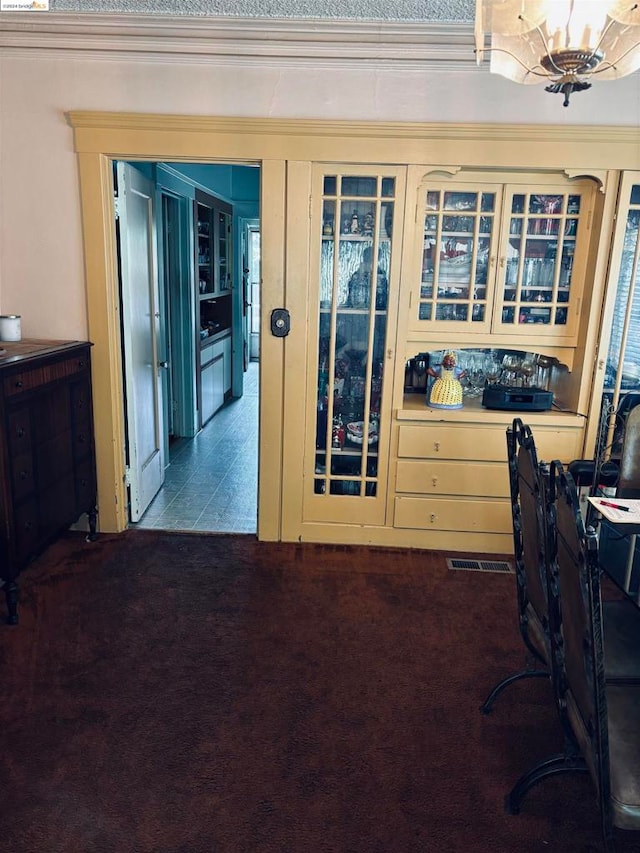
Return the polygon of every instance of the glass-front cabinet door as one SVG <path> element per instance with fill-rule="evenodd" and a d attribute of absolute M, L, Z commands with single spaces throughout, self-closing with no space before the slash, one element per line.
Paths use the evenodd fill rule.
<path fill-rule="evenodd" d="M 501 186 L 485 187 L 458 185 L 454 188 L 427 187 L 423 194 L 425 208 L 423 226 L 421 278 L 416 318 L 420 324 L 432 326 L 445 326 L 452 331 L 477 332 L 490 330 L 493 282 L 490 276 L 490 265 L 496 262 Z"/>
<path fill-rule="evenodd" d="M 305 519 L 379 524 L 384 522 L 390 429 L 391 393 L 401 251 L 394 235 L 402 235 L 402 211 L 404 202 L 405 170 L 393 166 L 382 171 L 361 167 L 338 168 L 319 164 L 314 173 L 311 262 L 311 282 L 315 293 L 311 302 L 310 329 L 308 423 L 305 481 Z"/>
<path fill-rule="evenodd" d="M 584 237 L 592 207 L 593 184 L 568 188 L 563 186 L 533 190 L 508 187 L 506 191 L 504 230 L 498 269 L 498 290 L 493 330 L 498 333 L 557 335 L 561 337 L 576 335 L 585 268 L 586 248 L 581 252 L 577 241 Z"/>
<path fill-rule="evenodd" d="M 484 333 L 545 338 L 548 343 L 571 344 L 577 333 L 587 250 L 587 233 L 590 227 L 595 188 L 591 181 L 569 181 L 553 185 L 546 181 L 538 185 L 485 184 L 471 185 L 453 179 L 445 183 L 426 181 L 420 187 L 418 206 L 421 226 L 419 280 L 414 287 L 411 307 L 410 330 L 436 332 L 440 336 L 465 336 Z"/>
<path fill-rule="evenodd" d="M 221 293 L 227 292 L 231 289 L 232 281 L 232 260 L 230 248 L 231 242 L 231 228 L 232 218 L 231 213 L 219 210 L 216 213 L 216 235 L 217 245 L 215 278 L 216 280 L 216 290 Z"/>

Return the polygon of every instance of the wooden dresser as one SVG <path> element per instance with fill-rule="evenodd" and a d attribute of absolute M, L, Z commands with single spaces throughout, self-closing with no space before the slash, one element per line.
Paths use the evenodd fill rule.
<path fill-rule="evenodd" d="M 87 513 L 91 540 L 96 536 L 96 476 L 92 409 L 90 343 L 35 340 L 0 343 L 0 447 L 1 451 L 0 522 L 0 577 L 4 582 L 9 624 L 16 624 L 18 593 L 16 579 L 22 569 L 63 531 Z"/>

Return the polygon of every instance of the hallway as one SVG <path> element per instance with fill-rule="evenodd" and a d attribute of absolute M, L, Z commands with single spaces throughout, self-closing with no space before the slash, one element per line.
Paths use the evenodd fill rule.
<path fill-rule="evenodd" d="M 259 362 L 251 362 L 244 376 L 244 392 L 242 397 L 226 404 L 194 439 L 178 439 L 170 446 L 170 463 L 166 470 L 165 483 L 139 522 L 129 526 L 142 529 L 186 530 L 237 533 L 257 533 L 257 468 L 258 456 Z"/>

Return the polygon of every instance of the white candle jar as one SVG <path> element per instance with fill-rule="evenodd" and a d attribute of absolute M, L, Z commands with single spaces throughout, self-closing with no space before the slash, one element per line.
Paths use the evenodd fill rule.
<path fill-rule="evenodd" d="M 21 319 L 20 315 L 0 315 L 0 342 L 21 341 Z"/>

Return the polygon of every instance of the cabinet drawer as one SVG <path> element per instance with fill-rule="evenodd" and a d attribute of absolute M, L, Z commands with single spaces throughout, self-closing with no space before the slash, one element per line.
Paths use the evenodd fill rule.
<path fill-rule="evenodd" d="M 76 520 L 80 513 L 76 513 L 76 499 L 74 473 L 70 472 L 67 476 L 54 481 L 51 485 L 45 488 L 39 488 L 39 519 L 40 535 L 45 541 L 72 523 L 69 519 Z"/>
<path fill-rule="evenodd" d="M 221 340 L 202 348 L 200 352 L 200 363 L 202 367 L 223 355 L 224 351 L 224 342 Z"/>
<path fill-rule="evenodd" d="M 457 495 L 497 497 L 505 498 L 509 497 L 509 486 L 508 467 L 506 463 L 441 461 L 437 460 L 400 460 L 397 467 L 396 484 L 396 491 L 438 495 Z"/>
<path fill-rule="evenodd" d="M 512 533 L 511 501 L 489 500 L 438 499 L 399 496 L 395 500 L 394 526 L 398 528 L 429 529 L 459 532 Z"/>
<path fill-rule="evenodd" d="M 96 478 L 92 458 L 88 458 L 78 465 L 76 471 L 76 499 L 77 503 L 76 508 L 78 516 L 94 508 L 96 501 Z"/>
<path fill-rule="evenodd" d="M 21 407 L 9 412 L 7 418 L 7 429 L 8 449 L 10 458 L 17 456 L 30 451 L 32 442 L 31 421 L 29 408 L 25 406 Z"/>
<path fill-rule="evenodd" d="M 91 422 L 88 417 L 83 419 L 75 425 L 73 432 L 73 453 L 74 459 L 79 460 L 89 455 L 92 450 L 92 441 Z"/>
<path fill-rule="evenodd" d="M 91 388 L 88 377 L 84 380 L 74 382 L 71 387 L 71 411 L 72 417 L 76 420 L 88 420 L 91 414 Z"/>
<path fill-rule="evenodd" d="M 38 489 L 45 489 L 72 473 L 73 469 L 72 435 L 70 431 L 54 437 L 38 446 L 36 452 L 38 479 Z"/>
<path fill-rule="evenodd" d="M 13 535 L 10 545 L 14 554 L 14 560 L 18 563 L 24 563 L 37 553 L 39 544 L 40 536 L 38 513 L 36 499 L 33 498 L 15 507 Z"/>
<path fill-rule="evenodd" d="M 63 379 L 82 372 L 88 370 L 89 362 L 88 357 L 80 356 L 75 356 L 71 358 L 51 363 L 14 373 L 3 380 L 3 389 L 6 397 L 11 397 L 37 388 L 56 380 Z"/>
<path fill-rule="evenodd" d="M 400 425 L 399 433 L 398 456 L 431 459 L 437 458 L 455 460 L 500 461 L 506 465 L 507 454 L 506 447 L 506 429 L 499 426 L 488 427 L 478 426 L 459 426 L 451 424 L 439 424 L 437 425 Z M 566 463 L 580 457 L 582 440 L 582 431 L 578 428 L 543 427 L 537 426 L 532 428 L 539 459 L 548 461 L 558 459 Z"/>
<path fill-rule="evenodd" d="M 14 501 L 20 501 L 35 490 L 35 479 L 33 461 L 33 456 L 30 450 L 27 451 L 13 457 L 11 461 L 11 474 L 13 497 Z"/>

